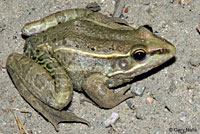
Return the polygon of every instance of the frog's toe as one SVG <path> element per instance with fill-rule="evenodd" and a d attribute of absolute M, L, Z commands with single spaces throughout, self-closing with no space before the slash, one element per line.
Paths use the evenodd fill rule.
<path fill-rule="evenodd" d="M 130 89 L 131 85 L 127 84 L 129 85 L 126 85 L 126 86 L 119 89 L 120 91 L 116 93 L 115 94 L 116 98 L 121 98 L 118 100 L 126 100 L 126 99 L 135 97 L 135 94 L 132 93 L 128 94 L 124 94 Z"/>
<path fill-rule="evenodd" d="M 51 111 L 47 111 L 46 115 L 44 116 L 48 118 L 49 122 L 51 122 L 51 123 L 54 127 L 56 131 L 59 131 L 58 126 L 59 123 L 66 122 L 76 122 L 83 123 L 89 126 L 90 128 L 90 123 L 86 120 L 76 116 L 73 112 L 67 111 L 49 110 Z"/>
<path fill-rule="evenodd" d="M 90 123 L 88 121 L 77 116 L 72 112 L 70 111 L 61 110 L 57 110 L 46 105 L 39 100 L 35 98 L 31 95 L 32 100 L 28 102 L 39 112 L 53 125 L 56 131 L 59 131 L 58 126 L 59 123 L 66 122 L 74 122 L 83 123 L 89 126 L 90 126 Z"/>
<path fill-rule="evenodd" d="M 130 89 L 131 85 L 129 84 L 124 87 L 120 88 L 120 91 L 116 94 L 123 95 Z"/>

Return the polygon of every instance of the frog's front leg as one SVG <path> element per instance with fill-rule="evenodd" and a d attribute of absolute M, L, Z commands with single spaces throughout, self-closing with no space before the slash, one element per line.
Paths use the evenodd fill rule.
<path fill-rule="evenodd" d="M 122 88 L 119 89 L 121 89 L 120 91 L 115 93 L 104 84 L 109 78 L 103 75 L 99 74 L 93 74 L 83 80 L 82 85 L 82 87 L 85 92 L 90 98 L 93 101 L 100 107 L 103 108 L 112 108 L 119 104 L 125 100 L 127 99 L 136 96 L 133 94 L 129 94 L 125 95 L 126 91 L 130 89 L 130 85 L 128 85 Z"/>
<path fill-rule="evenodd" d="M 39 112 L 51 122 L 54 126 L 56 130 L 58 130 L 57 126 L 59 122 L 69 121 L 80 122 L 84 123 L 89 124 L 86 120 L 80 118 L 71 112 L 67 111 L 62 111 L 61 109 L 67 105 L 71 101 L 72 95 L 72 85 L 70 80 L 63 68 L 59 66 L 52 65 L 52 61 L 45 65 L 49 69 L 50 69 L 53 74 L 49 74 L 49 72 L 45 70 L 42 66 L 36 63 L 30 59 L 21 54 L 13 53 L 8 57 L 6 66 L 9 74 L 16 87 L 23 98 L 35 109 Z"/>

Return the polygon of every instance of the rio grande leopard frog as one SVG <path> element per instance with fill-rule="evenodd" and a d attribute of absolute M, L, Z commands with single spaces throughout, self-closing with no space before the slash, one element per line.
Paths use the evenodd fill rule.
<path fill-rule="evenodd" d="M 137 75 L 147 71 L 163 63 L 175 55 L 175 47 L 167 41 L 155 35 L 149 30 L 142 26 L 137 29 L 130 26 L 125 22 L 121 20 L 117 21 L 100 13 L 91 11 L 86 9 L 72 9 L 55 13 L 38 21 L 26 24 L 22 30 L 22 34 L 29 36 L 26 40 L 24 50 L 24 54 L 12 53 L 7 60 L 7 70 L 12 80 L 22 97 L 34 108 L 48 119 L 58 131 L 57 125 L 59 122 L 68 121 L 80 122 L 89 124 L 87 121 L 76 116 L 73 112 L 62 110 L 65 107 L 71 102 L 73 90 L 82 91 L 88 96 L 91 101 L 101 108 L 112 108 L 128 98 L 134 97 L 134 94 L 124 94 L 131 87 L 128 85 L 122 87 L 118 93 L 114 91 L 119 86 L 132 80 Z"/>

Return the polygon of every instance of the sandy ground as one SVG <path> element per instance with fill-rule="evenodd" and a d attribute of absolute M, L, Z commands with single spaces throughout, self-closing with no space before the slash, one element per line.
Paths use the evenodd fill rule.
<path fill-rule="evenodd" d="M 177 49 L 176 59 L 169 62 L 163 66 L 143 76 L 132 85 L 137 88 L 145 88 L 144 94 L 128 101 L 135 105 L 136 109 L 134 110 L 129 109 L 125 101 L 115 108 L 108 110 L 101 109 L 88 103 L 80 104 L 79 100 L 81 95 L 77 93 L 74 94 L 72 105 L 70 109 L 74 111 L 77 115 L 88 120 L 92 125 L 90 128 L 83 124 L 77 123 L 63 123 L 58 126 L 60 130 L 58 133 L 62 134 L 66 133 L 70 134 L 97 133 L 95 134 L 116 133 L 125 134 L 136 133 L 148 134 L 187 133 L 195 134 L 200 133 L 200 35 L 196 29 L 197 24 L 200 23 L 200 0 L 192 0 L 188 5 L 186 0 L 184 5 L 176 3 L 172 3 L 173 0 L 127 0 L 125 4 L 128 9 L 128 13 L 123 14 L 128 17 L 126 20 L 133 26 L 137 28 L 142 25 L 151 25 L 155 33 L 165 38 L 175 45 Z M 20 133 L 14 117 L 12 113 L 9 109 L 18 108 L 30 111 L 32 113 L 21 113 L 15 110 L 14 112 L 23 124 L 30 134 L 43 134 L 47 133 L 52 134 L 57 133 L 52 125 L 31 108 L 21 97 L 11 81 L 5 68 L 6 59 L 9 54 L 13 52 L 17 52 L 22 53 L 24 42 L 20 31 L 24 24 L 41 18 L 57 11 L 73 8 L 83 8 L 93 0 L 78 1 L 80 0 L 5 0 L 1 0 L 0 3 L 0 134 L 9 134 Z M 105 128 L 104 121 L 110 116 L 112 112 L 116 112 L 121 116 L 114 126 L 118 132 L 113 131 L 112 128 Z M 113 12 L 114 8 L 114 0 L 95 0 L 102 8 L 101 13 L 108 14 L 108 11 Z M 154 101 L 150 104 L 146 104 L 146 97 L 152 97 Z"/>

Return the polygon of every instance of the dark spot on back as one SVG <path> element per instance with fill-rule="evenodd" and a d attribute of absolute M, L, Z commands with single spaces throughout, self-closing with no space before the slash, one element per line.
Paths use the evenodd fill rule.
<path fill-rule="evenodd" d="M 63 59 L 66 64 L 67 61 L 66 56 L 64 56 L 64 59 Z"/>
<path fill-rule="evenodd" d="M 95 51 L 95 48 L 91 48 L 92 51 Z"/>
<path fill-rule="evenodd" d="M 52 42 L 55 43 L 57 39 L 55 37 L 54 39 L 53 37 Z"/>
<path fill-rule="evenodd" d="M 109 48 L 109 50 L 115 50 L 113 48 Z"/>
<path fill-rule="evenodd" d="M 60 55 L 58 54 L 55 55 L 57 56 L 55 57 L 60 58 Z"/>
<path fill-rule="evenodd" d="M 65 44 L 67 43 L 65 39 L 63 37 L 62 43 Z"/>
<path fill-rule="evenodd" d="M 45 65 L 47 66 L 46 67 L 49 69 L 53 69 L 53 66 L 49 63 Z"/>
<path fill-rule="evenodd" d="M 43 59 L 41 56 L 39 57 L 38 58 L 39 61 L 43 61 Z"/>
<path fill-rule="evenodd" d="M 37 55 L 40 53 L 40 50 L 37 49 L 36 51 Z"/>
<path fill-rule="evenodd" d="M 52 78 L 55 79 L 56 79 L 56 75 L 52 75 Z"/>
<path fill-rule="evenodd" d="M 47 39 L 47 35 L 44 35 L 43 37 L 43 41 L 44 43 Z"/>
<path fill-rule="evenodd" d="M 33 55 L 32 60 L 36 60 L 36 57 L 34 56 Z"/>
<path fill-rule="evenodd" d="M 76 44 L 75 46 L 76 48 L 80 48 L 80 46 Z"/>

